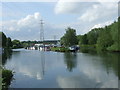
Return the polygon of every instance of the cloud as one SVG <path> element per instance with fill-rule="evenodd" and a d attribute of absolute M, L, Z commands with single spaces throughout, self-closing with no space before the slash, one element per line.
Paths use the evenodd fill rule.
<path fill-rule="evenodd" d="M 94 3 L 80 2 L 74 2 L 76 1 L 72 2 L 64 2 L 63 0 L 59 0 L 57 4 L 56 5 L 54 10 L 56 14 L 61 14 L 65 13 L 72 14 L 77 14 L 82 12 L 86 9 L 89 8 L 90 5 Z M 71 1 L 72 1 L 73 0 L 71 0 Z M 85 7 L 87 8 L 84 8 Z"/>
<path fill-rule="evenodd" d="M 69 24 L 69 26 L 75 27 L 76 30 L 77 28 L 77 34 L 84 34 L 88 32 L 91 28 L 103 27 L 110 24 L 116 20 L 117 20 L 118 14 L 118 0 L 107 0 L 103 1 L 99 0 L 94 0 L 90 2 L 86 0 L 86 2 L 81 0 L 79 0 L 76 2 L 73 0 L 68 1 L 68 0 L 67 1 L 59 0 L 56 5 L 54 9 L 54 10 L 57 15 L 59 14 L 63 15 L 64 14 L 71 15 L 75 14 L 76 16 L 76 22 Z M 108 23 L 109 21 L 109 24 Z"/>
<path fill-rule="evenodd" d="M 38 23 L 41 18 L 40 13 L 36 12 L 36 13 L 33 14 L 35 15 L 29 15 L 26 17 L 18 21 L 17 24 L 23 26 L 29 25 L 33 25 L 33 23 L 36 24 L 34 23 Z"/>
<path fill-rule="evenodd" d="M 117 11 L 118 13 L 118 9 L 116 8 L 118 8 L 118 4 L 116 3 L 106 2 L 102 3 L 104 2 L 101 3 L 92 5 L 92 7 L 85 11 L 86 12 L 82 14 L 78 19 L 86 22 L 87 21 L 91 22 L 97 20 L 103 19 L 104 18 L 109 19 L 114 16 L 118 17 L 116 16 L 118 16 Z"/>
<path fill-rule="evenodd" d="M 40 40 L 40 33 L 39 35 L 40 31 L 40 20 L 42 17 L 40 13 L 39 12 L 35 12 L 35 13 L 31 15 L 27 15 L 27 16 L 22 18 L 18 20 L 14 20 L 4 21 L 0 24 L 0 26 L 3 26 L 3 32 L 5 32 L 5 34 L 13 39 L 28 40 Z M 53 39 L 54 34 L 55 35 L 57 36 L 56 39 L 58 39 L 63 35 L 65 30 L 64 29 L 65 25 L 60 25 L 52 24 L 46 21 L 45 20 L 44 33 L 45 39 Z"/>
<path fill-rule="evenodd" d="M 64 2 L 63 0 L 59 0 L 55 7 L 55 13 L 58 14 L 77 14 L 79 15 L 78 20 L 86 22 L 86 21 L 90 22 L 102 19 L 103 18 L 109 19 L 114 16 L 115 16 L 119 15 L 117 14 L 118 10 L 117 11 L 118 5 L 118 0 L 116 0 L 113 2 L 112 2 L 113 0 L 107 1 L 109 0 L 105 0 L 105 2 L 98 0 L 93 0 L 97 2 Z M 72 1 L 74 0 L 70 0 Z"/>
<path fill-rule="evenodd" d="M 94 25 L 90 30 L 95 28 L 99 28 L 104 27 L 113 23 L 115 21 L 112 20 L 110 21 L 108 21 L 104 23 Z"/>

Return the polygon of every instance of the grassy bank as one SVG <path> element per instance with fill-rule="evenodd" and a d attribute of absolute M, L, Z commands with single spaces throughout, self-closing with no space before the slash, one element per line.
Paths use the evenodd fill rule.
<path fill-rule="evenodd" d="M 52 46 L 51 51 L 62 52 L 68 52 L 70 50 L 68 48 L 62 47 L 53 47 Z"/>
<path fill-rule="evenodd" d="M 80 45 L 80 51 L 87 53 L 87 52 L 92 51 L 96 51 L 96 45 Z"/>
<path fill-rule="evenodd" d="M 85 52 L 89 50 L 92 51 L 101 51 L 114 52 L 120 52 L 120 51 L 117 47 L 119 46 L 115 45 L 114 45 L 110 47 L 109 47 L 106 49 L 102 49 L 96 44 L 94 45 L 80 45 L 80 51 L 85 51 Z"/>

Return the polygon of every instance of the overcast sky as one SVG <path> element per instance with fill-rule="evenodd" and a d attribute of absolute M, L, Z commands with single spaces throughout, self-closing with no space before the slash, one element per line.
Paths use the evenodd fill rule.
<path fill-rule="evenodd" d="M 77 35 L 82 34 L 84 34 L 91 30 L 91 28 L 104 27 L 102 26 L 108 25 L 117 20 L 118 14 L 118 5 L 117 1 L 119 0 L 115 0 L 115 2 L 100 2 L 103 0 L 96 0 L 96 2 L 62 2 L 65 0 L 60 0 L 56 2 L 2 2 L 2 4 L 0 2 L 0 6 L 2 5 L 2 12 L 0 12 L 0 22 L 0 27 L 2 27 L 5 34 L 13 39 L 26 40 L 39 40 L 40 22 L 41 19 L 45 20 L 44 21 L 44 35 L 46 40 L 50 39 L 54 39 L 55 35 L 56 37 L 56 39 L 60 39 L 61 36 L 63 36 L 67 27 L 71 27 L 75 29 L 76 29 Z M 73 1 L 75 0 L 70 0 Z"/>

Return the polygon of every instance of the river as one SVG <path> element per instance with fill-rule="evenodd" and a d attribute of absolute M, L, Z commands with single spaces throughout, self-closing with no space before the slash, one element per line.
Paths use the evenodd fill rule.
<path fill-rule="evenodd" d="M 3 56 L 4 61 L 3 64 L 6 68 L 14 71 L 14 79 L 11 84 L 10 87 L 13 88 L 118 88 L 118 82 L 119 78 L 118 71 L 118 59 L 120 59 L 120 54 L 116 53 L 91 52 L 87 53 L 78 52 L 76 53 L 66 53 L 47 51 L 30 50 L 20 49 L 15 49 L 11 54 L 5 53 Z"/>

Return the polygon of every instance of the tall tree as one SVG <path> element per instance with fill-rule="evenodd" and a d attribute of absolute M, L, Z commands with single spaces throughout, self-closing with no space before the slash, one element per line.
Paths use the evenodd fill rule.
<path fill-rule="evenodd" d="M 105 50 L 113 44 L 113 41 L 111 37 L 112 37 L 110 33 L 110 28 L 106 26 L 104 30 L 105 31 L 102 31 L 97 41 L 98 49 L 103 50 Z"/>
<path fill-rule="evenodd" d="M 2 32 L 0 32 L 0 43 L 4 49 L 5 46 L 6 48 L 6 43 L 7 39 L 5 34 Z"/>
<path fill-rule="evenodd" d="M 66 46 L 68 47 L 69 46 L 76 45 L 78 41 L 77 42 L 76 30 L 69 27 L 66 29 L 66 32 L 62 38 L 61 39 L 61 43 Z"/>
<path fill-rule="evenodd" d="M 6 42 L 6 46 L 7 48 L 11 48 L 12 46 L 12 42 L 10 37 L 8 37 Z"/>
<path fill-rule="evenodd" d="M 99 34 L 97 30 L 95 29 L 91 30 L 87 35 L 88 40 L 88 44 L 92 45 L 96 44 L 98 38 L 98 34 Z"/>

